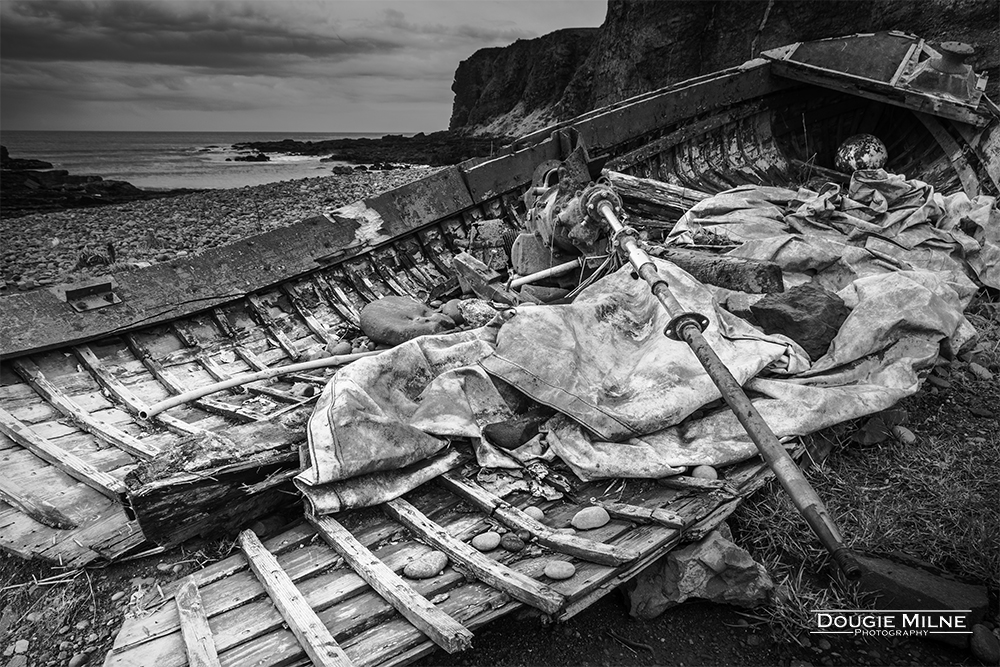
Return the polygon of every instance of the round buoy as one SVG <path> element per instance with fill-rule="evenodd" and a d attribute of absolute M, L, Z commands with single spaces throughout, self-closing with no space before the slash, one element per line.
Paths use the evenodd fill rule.
<path fill-rule="evenodd" d="M 885 166 L 888 159 L 888 153 L 885 144 L 872 134 L 858 134 L 848 138 L 837 149 L 835 160 L 835 166 L 839 170 L 848 174 L 858 170 L 879 169 Z"/>

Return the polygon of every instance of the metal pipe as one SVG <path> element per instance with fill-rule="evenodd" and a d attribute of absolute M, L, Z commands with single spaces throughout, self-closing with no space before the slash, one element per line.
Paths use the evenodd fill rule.
<path fill-rule="evenodd" d="M 627 254 L 634 269 L 647 283 L 670 317 L 674 336 L 688 345 L 721 393 L 723 398 L 747 432 L 760 454 L 807 523 L 847 577 L 854 580 L 862 575 L 860 565 L 846 545 L 836 525 L 821 499 L 761 416 L 734 377 L 702 334 L 704 325 L 697 313 L 685 313 L 665 282 L 659 275 L 653 262 L 633 237 L 627 234 L 610 201 L 605 198 L 596 202 L 597 212 L 603 217 L 617 237 L 619 248 Z"/>
<path fill-rule="evenodd" d="M 526 284 L 530 284 L 546 278 L 562 275 L 580 267 L 585 265 L 586 257 L 580 257 L 573 260 L 524 276 L 518 277 L 510 282 L 509 288 L 513 289 Z"/>
<path fill-rule="evenodd" d="M 207 395 L 252 382 L 304 371 L 343 365 L 359 359 L 377 354 L 382 351 L 368 351 L 364 352 L 342 355 L 337 355 L 300 363 L 266 369 L 258 372 L 239 375 L 232 378 L 209 385 L 181 393 L 154 404 L 139 412 L 139 418 L 148 419 L 168 409 L 194 401 Z"/>

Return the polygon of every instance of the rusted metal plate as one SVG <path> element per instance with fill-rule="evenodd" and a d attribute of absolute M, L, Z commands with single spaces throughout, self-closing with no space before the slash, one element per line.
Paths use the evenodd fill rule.
<path fill-rule="evenodd" d="M 382 232 L 390 239 L 424 224 L 439 220 L 473 206 L 474 202 L 470 196 L 458 167 L 448 167 L 419 180 L 366 200 L 367 206 L 378 213 L 382 219 Z"/>
<path fill-rule="evenodd" d="M 521 186 L 530 181 L 534 170 L 542 162 L 560 159 L 560 149 L 558 143 L 550 138 L 516 152 L 463 169 L 467 185 L 473 201 L 478 203 L 492 198 Z"/>

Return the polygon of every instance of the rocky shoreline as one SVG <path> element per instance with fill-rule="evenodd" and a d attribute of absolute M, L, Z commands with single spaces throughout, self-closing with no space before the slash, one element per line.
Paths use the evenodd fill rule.
<path fill-rule="evenodd" d="M 348 175 L 318 177 L 272 183 L 254 187 L 197 191 L 168 197 L 102 206 L 26 214 L 22 217 L 0 216 L 0 238 L 5 239 L 0 249 L 0 295 L 69 282 L 77 282 L 114 271 L 130 270 L 216 247 L 283 226 L 402 185 L 435 171 L 428 168 L 406 168 L 389 171 L 358 171 Z"/>

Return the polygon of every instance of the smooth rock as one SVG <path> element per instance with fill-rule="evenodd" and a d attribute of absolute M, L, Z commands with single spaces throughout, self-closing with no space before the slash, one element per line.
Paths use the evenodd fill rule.
<path fill-rule="evenodd" d="M 544 569 L 544 575 L 555 580 L 562 580 L 570 578 L 575 574 L 576 568 L 572 563 L 560 560 L 555 560 L 548 563 Z"/>
<path fill-rule="evenodd" d="M 991 631 L 982 624 L 977 624 L 972 627 L 972 634 L 970 638 L 970 649 L 974 656 L 979 660 L 988 665 L 995 665 L 1000 664 L 1000 639 Z"/>
<path fill-rule="evenodd" d="M 577 532 L 575 528 L 569 527 L 565 527 L 561 528 L 555 529 L 555 532 L 560 534 L 575 535 Z"/>
<path fill-rule="evenodd" d="M 301 353 L 299 360 L 301 362 L 317 360 L 330 357 L 330 353 L 324 348 L 311 348 Z"/>
<path fill-rule="evenodd" d="M 24 639 L 20 639 L 15 642 L 14 647 L 14 654 L 23 654 L 27 652 L 30 645 L 28 640 Z"/>
<path fill-rule="evenodd" d="M 814 361 L 823 356 L 850 312 L 842 299 L 834 293 L 808 282 L 781 293 L 769 294 L 749 307 L 751 311 L 765 332 L 784 334 L 799 344 Z"/>
<path fill-rule="evenodd" d="M 932 374 L 927 377 L 927 382 L 931 385 L 938 388 L 943 389 L 949 389 L 951 385 L 950 381 L 946 379 L 935 374 Z"/>
<path fill-rule="evenodd" d="M 820 650 L 827 651 L 831 649 L 832 647 L 831 643 L 827 639 L 822 638 L 817 641 L 817 646 Z"/>
<path fill-rule="evenodd" d="M 172 564 L 163 562 L 156 564 L 156 569 L 161 572 L 169 572 L 172 568 Z"/>
<path fill-rule="evenodd" d="M 86 637 L 85 642 L 89 644 L 97 642 L 99 638 L 97 634 L 95 633 L 91 633 Z"/>
<path fill-rule="evenodd" d="M 28 667 L 28 662 L 26 656 L 22 655 L 15 655 L 7 662 L 5 667 Z"/>
<path fill-rule="evenodd" d="M 41 619 L 42 615 L 38 612 L 33 612 L 25 615 L 25 620 L 31 623 L 34 623 Z"/>
<path fill-rule="evenodd" d="M 581 530 L 588 530 L 598 528 L 607 524 L 611 518 L 608 513 L 603 507 L 595 506 L 585 508 L 576 513 L 571 522 L 574 528 Z"/>
<path fill-rule="evenodd" d="M 336 341 L 331 339 L 327 346 L 327 349 L 331 355 L 344 355 L 352 353 L 352 346 L 350 342 L 345 340 Z"/>
<path fill-rule="evenodd" d="M 404 576 L 414 579 L 424 579 L 433 577 L 440 573 L 448 564 L 448 559 L 447 555 L 439 551 L 431 551 L 404 566 Z"/>
<path fill-rule="evenodd" d="M 392 345 L 397 345 L 420 336 L 441 333 L 455 327 L 454 321 L 444 314 L 435 312 L 424 304 L 409 297 L 387 296 L 367 304 L 362 310 L 360 316 L 360 325 L 366 336 L 377 343 Z"/>
<path fill-rule="evenodd" d="M 532 408 L 523 414 L 519 414 L 505 420 L 488 424 L 483 429 L 483 435 L 490 443 L 503 449 L 510 450 L 518 448 L 538 434 L 540 426 L 550 419 L 552 415 L 552 411 L 548 409 Z"/>
<path fill-rule="evenodd" d="M 993 412 L 991 410 L 978 406 L 970 406 L 969 411 L 972 415 L 981 418 L 990 418 L 993 416 Z"/>
<path fill-rule="evenodd" d="M 471 543 L 473 547 L 480 551 L 490 551 L 500 545 L 502 539 L 498 532 L 492 531 L 488 531 L 475 536 L 472 540 Z"/>
<path fill-rule="evenodd" d="M 84 630 L 88 628 L 90 624 L 89 621 L 85 620 L 80 620 L 82 621 L 77 622 L 74 627 L 78 630 Z"/>
<path fill-rule="evenodd" d="M 441 306 L 441 313 L 449 317 L 458 325 L 465 324 L 465 319 L 461 310 L 461 299 L 452 299 Z"/>
<path fill-rule="evenodd" d="M 710 480 L 717 480 L 719 476 L 718 473 L 714 467 L 707 465 L 700 465 L 693 468 L 690 474 L 691 477 L 693 477 Z"/>
<path fill-rule="evenodd" d="M 995 375 L 988 369 L 980 364 L 972 361 L 969 365 L 969 370 L 978 378 L 985 381 L 992 381 Z"/>
<path fill-rule="evenodd" d="M 897 425 L 892 427 L 892 432 L 895 438 L 903 445 L 914 445 L 917 441 L 917 437 L 913 432 L 904 426 Z"/>
<path fill-rule="evenodd" d="M 80 653 L 75 655 L 71 658 L 67 664 L 67 667 L 80 667 L 86 663 L 89 658 L 89 654 L 85 653 Z"/>
<path fill-rule="evenodd" d="M 512 533 L 508 533 L 502 536 L 500 544 L 502 548 L 509 551 L 516 552 L 523 550 L 525 546 L 524 541 L 518 536 Z"/>
<path fill-rule="evenodd" d="M 544 520 L 545 516 L 544 511 L 540 508 L 532 506 L 523 509 L 523 513 L 539 522 Z"/>

